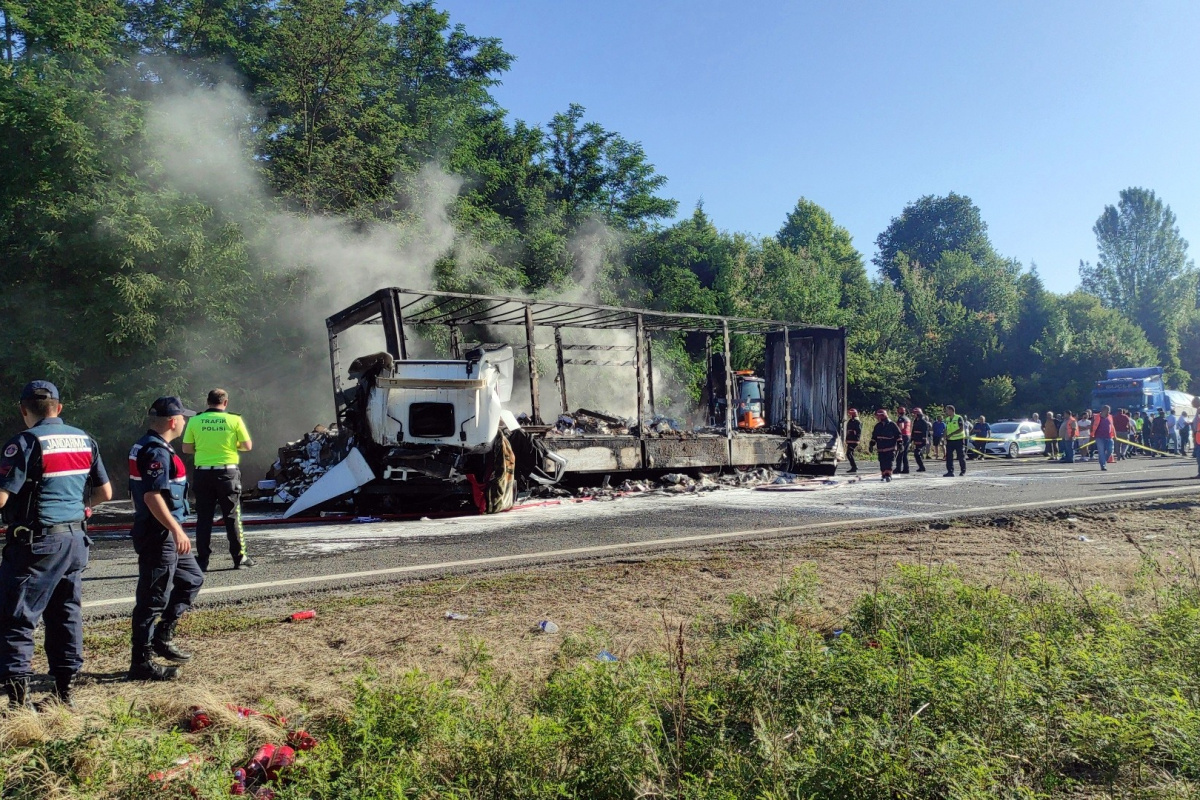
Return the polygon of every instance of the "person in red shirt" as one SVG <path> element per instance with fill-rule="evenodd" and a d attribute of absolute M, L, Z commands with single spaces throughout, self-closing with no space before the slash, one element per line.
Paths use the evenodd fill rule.
<path fill-rule="evenodd" d="M 1109 458 L 1113 456 L 1116 433 L 1115 426 L 1110 407 L 1106 405 L 1101 407 L 1099 416 L 1093 421 L 1092 433 L 1101 470 L 1105 471 Z"/>
<path fill-rule="evenodd" d="M 1113 423 L 1116 433 L 1117 438 L 1125 441 L 1120 441 L 1116 443 L 1116 451 L 1115 456 L 1117 460 L 1124 460 L 1129 446 L 1126 442 L 1130 440 L 1129 434 L 1132 426 L 1132 420 L 1124 408 L 1119 408 L 1113 418 Z"/>
<path fill-rule="evenodd" d="M 1062 451 L 1061 463 L 1074 463 L 1075 447 L 1075 441 L 1078 434 L 1078 423 L 1072 412 L 1068 410 L 1064 414 L 1063 424 L 1060 428 Z"/>

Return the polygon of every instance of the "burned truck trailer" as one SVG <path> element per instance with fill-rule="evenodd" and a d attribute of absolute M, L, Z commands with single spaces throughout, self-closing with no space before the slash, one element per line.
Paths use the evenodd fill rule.
<path fill-rule="evenodd" d="M 846 329 L 755 319 L 653 311 L 578 303 L 391 288 L 380 290 L 327 319 L 334 397 L 346 457 L 308 490 L 288 511 L 289 516 L 352 491 L 360 509 L 400 510 L 407 500 L 469 499 L 483 513 L 510 508 L 517 490 L 574 476 L 765 467 L 815 474 L 831 474 L 844 455 L 842 432 L 846 393 Z M 652 343 L 655 337 L 682 333 L 703 341 L 710 366 L 708 393 L 722 395 L 721 418 L 690 431 L 649 424 L 657 414 Z M 636 400 L 636 416 L 629 426 L 567 435 L 542 420 L 538 353 L 553 350 L 555 394 L 561 414 L 571 414 L 567 366 L 628 370 L 629 390 Z M 741 408 L 730 358 L 733 336 L 763 336 L 762 427 L 744 431 L 737 421 Z M 508 325 L 518 330 L 531 400 L 520 421 L 509 408 L 518 364 L 511 344 L 466 345 L 465 336 Z M 382 352 L 360 354 L 344 368 L 343 336 L 358 325 L 382 329 Z M 410 351 L 438 341 L 449 351 L 445 359 L 415 358 Z M 615 331 L 627 333 L 627 344 L 602 343 Z M 602 412 L 575 412 L 616 422 Z M 565 331 L 585 343 L 565 341 Z M 409 331 L 420 331 L 420 342 L 410 338 Z"/>

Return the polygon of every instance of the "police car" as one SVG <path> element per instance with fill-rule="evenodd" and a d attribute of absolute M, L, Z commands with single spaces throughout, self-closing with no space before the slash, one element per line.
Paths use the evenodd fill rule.
<path fill-rule="evenodd" d="M 991 424 L 991 439 L 998 440 L 985 442 L 984 452 L 989 455 L 1004 456 L 1014 458 L 1024 455 L 1042 455 L 1046 453 L 1046 444 L 1043 440 L 1043 432 L 1038 423 L 1026 421 L 1005 421 Z"/>

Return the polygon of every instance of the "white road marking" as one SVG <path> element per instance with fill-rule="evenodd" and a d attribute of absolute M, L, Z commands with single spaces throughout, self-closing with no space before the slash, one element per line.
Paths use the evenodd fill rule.
<path fill-rule="evenodd" d="M 571 556 L 599 555 L 637 548 L 657 547 L 832 529 L 857 525 L 865 526 L 956 515 L 973 515 L 1060 505 L 1081 505 L 1128 500 L 1143 497 L 1160 497 L 1197 493 L 1196 485 L 1174 489 L 1154 489 L 1130 492 L 1119 495 L 1070 500 L 1057 499 L 971 508 L 955 508 L 945 512 L 901 514 L 874 518 L 846 519 L 802 525 L 694 535 L 556 550 L 411 565 L 363 571 L 301 577 L 201 589 L 201 595 L 206 596 L 273 588 L 462 568 L 508 564 L 536 559 L 547 560 Z M 134 596 L 83 602 L 83 609 L 135 603 Z"/>

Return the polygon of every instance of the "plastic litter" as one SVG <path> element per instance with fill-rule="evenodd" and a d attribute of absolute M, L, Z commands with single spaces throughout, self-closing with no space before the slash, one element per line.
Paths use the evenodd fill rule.
<path fill-rule="evenodd" d="M 1094 540 L 1082 535 L 1078 537 L 1078 540 L 1082 542 L 1093 542 Z"/>
<path fill-rule="evenodd" d="M 211 719 L 203 709 L 199 706 L 191 706 L 189 710 L 188 726 L 189 732 L 196 732 L 209 727 L 213 724 Z"/>
<path fill-rule="evenodd" d="M 559 632 L 559 626 L 555 623 L 549 620 L 544 620 L 538 623 L 538 626 L 543 633 L 552 634 Z"/>
<path fill-rule="evenodd" d="M 276 746 L 268 742 L 260 747 L 245 768 L 247 782 L 255 782 L 266 779 L 271 761 L 276 751 Z"/>
<path fill-rule="evenodd" d="M 165 770 L 152 772 L 148 777 L 151 782 L 166 784 L 177 780 L 195 768 L 203 764 L 205 759 L 198 755 L 192 755 L 174 760 L 174 766 Z"/>
<path fill-rule="evenodd" d="M 361 516 L 353 518 L 352 522 L 358 524 L 377 523 L 383 521 L 381 517 L 365 516 Z"/>
<path fill-rule="evenodd" d="M 608 650 L 604 648 L 596 657 L 598 661 L 609 663 L 618 662 L 619 658 Z"/>
<path fill-rule="evenodd" d="M 289 732 L 286 743 L 297 751 L 309 751 L 315 749 L 319 742 L 304 729 Z"/>
<path fill-rule="evenodd" d="M 447 611 L 444 616 L 446 620 L 462 621 L 470 619 L 469 615 L 457 612 Z"/>
<path fill-rule="evenodd" d="M 244 707 L 233 704 L 228 704 L 227 708 L 235 713 L 239 718 L 246 719 L 253 717 L 261 717 L 266 720 L 281 727 L 286 727 L 288 718 L 264 713 L 248 707 Z"/>
<path fill-rule="evenodd" d="M 237 796 L 245 795 L 247 788 L 247 774 L 245 769 L 239 767 L 233 770 L 233 781 L 230 787 L 230 794 Z"/>
<path fill-rule="evenodd" d="M 315 609 L 297 611 L 289 616 L 289 620 L 293 622 L 314 619 L 316 615 Z"/>

